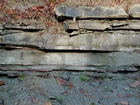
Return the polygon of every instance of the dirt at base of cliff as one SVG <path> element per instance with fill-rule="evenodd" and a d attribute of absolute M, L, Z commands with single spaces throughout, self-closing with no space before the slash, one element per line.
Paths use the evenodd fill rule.
<path fill-rule="evenodd" d="M 3 84 L 0 87 L 0 105 L 139 105 L 140 101 L 140 83 L 139 78 L 140 80 L 139 72 L 131 73 L 107 73 L 85 72 L 78 72 L 58 71 L 54 71 L 52 72 L 45 73 L 35 72 L 29 72 L 19 73 L 18 77 L 12 78 L 10 78 L 5 75 L 0 75 L 0 80 L 1 84 L 3 80 Z M 18 74 L 11 74 L 10 77 L 15 75 L 16 76 Z"/>

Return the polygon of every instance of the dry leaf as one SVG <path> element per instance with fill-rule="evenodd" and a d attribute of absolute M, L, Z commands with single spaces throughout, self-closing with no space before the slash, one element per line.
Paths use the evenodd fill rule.
<path fill-rule="evenodd" d="M 68 89 L 71 89 L 73 87 L 73 83 L 71 81 L 68 85 Z"/>
<path fill-rule="evenodd" d="M 125 105 L 129 105 L 130 104 L 126 101 L 119 101 L 121 102 L 117 102 L 117 104 Z"/>
<path fill-rule="evenodd" d="M 138 86 L 139 84 L 140 86 L 140 81 L 136 81 L 132 84 L 130 84 L 130 87 L 134 88 Z"/>
<path fill-rule="evenodd" d="M 46 102 L 42 105 L 52 105 L 52 103 L 48 102 Z"/>
<path fill-rule="evenodd" d="M 56 78 L 57 81 L 59 85 L 66 86 L 67 85 L 66 81 L 65 81 L 60 78 Z"/>
<path fill-rule="evenodd" d="M 32 98 L 32 102 L 34 103 L 38 103 L 38 100 L 34 98 Z"/>
<path fill-rule="evenodd" d="M 0 86 L 5 85 L 5 82 L 4 81 L 0 81 Z"/>

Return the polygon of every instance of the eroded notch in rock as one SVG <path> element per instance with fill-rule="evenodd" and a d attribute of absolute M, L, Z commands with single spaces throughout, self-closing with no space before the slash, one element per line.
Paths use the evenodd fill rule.
<path fill-rule="evenodd" d="M 8 23 L 3 26 L 5 30 L 6 29 L 16 30 L 20 30 L 30 32 L 37 32 L 45 29 L 45 27 L 46 29 L 45 24 L 44 24 L 30 23 L 32 24 L 22 22 L 20 23 Z"/>

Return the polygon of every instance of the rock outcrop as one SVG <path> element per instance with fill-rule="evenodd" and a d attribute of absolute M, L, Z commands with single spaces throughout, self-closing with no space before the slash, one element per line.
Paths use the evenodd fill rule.
<path fill-rule="evenodd" d="M 138 4 L 131 7 L 129 11 L 127 12 L 121 7 L 116 6 L 112 7 L 105 7 L 97 6 L 93 8 L 89 7 L 82 6 L 70 8 L 70 7 L 63 5 L 55 7 L 55 12 L 60 22 L 60 24 L 64 29 L 62 33 L 58 33 L 52 34 L 48 32 L 44 24 L 37 23 L 31 22 L 29 25 L 28 22 L 20 22 L 9 24 L 0 24 L 0 70 L 5 71 L 25 70 L 40 71 L 65 70 L 88 70 L 92 71 L 105 72 L 109 71 L 113 72 L 120 71 L 138 71 L 140 66 L 140 32 L 139 34 L 140 26 L 140 21 L 135 18 L 140 18 L 140 14 L 139 10 L 140 6 Z"/>
<path fill-rule="evenodd" d="M 71 37 L 70 37 L 67 35 L 52 35 L 48 33 L 43 34 L 42 36 L 38 36 L 39 33 L 37 31 L 36 33 L 24 32 L 14 33 L 1 36 L 0 37 L 0 44 L 2 45 L 6 45 L 7 48 L 8 46 L 12 46 L 16 48 L 17 46 L 20 47 L 26 47 L 35 48 L 43 50 L 76 50 L 83 51 L 87 50 L 88 51 L 121 51 L 140 51 L 140 33 L 137 31 L 115 31 L 93 32 L 84 31 L 83 35 L 79 33 L 78 35 Z M 6 46 L 1 46 L 1 47 L 5 47 Z"/>
<path fill-rule="evenodd" d="M 82 53 L 74 52 L 50 52 L 45 52 L 32 49 L 18 49 L 16 50 L 8 51 L 4 50 L 0 50 L 1 54 L 0 52 L 1 59 L 0 57 L 0 66 L 1 70 L 10 70 L 14 71 L 17 70 L 21 70 L 25 71 L 27 70 L 43 71 L 62 70 L 78 70 L 85 71 L 83 70 L 92 71 L 104 72 L 108 71 L 111 72 L 124 71 L 122 70 L 129 71 L 137 71 L 138 69 L 134 67 L 140 65 L 140 55 L 139 53 L 121 52 L 103 52 L 105 53 L 99 52 L 100 53 L 94 52 L 87 52 L 89 53 L 81 52 Z M 10 66 L 5 66 L 3 65 L 12 65 Z"/>
<path fill-rule="evenodd" d="M 59 6 L 54 9 L 56 13 L 57 16 L 61 18 L 66 17 L 73 17 L 71 18 L 75 17 L 80 19 L 81 18 L 128 18 L 128 15 L 123 8 L 118 6 L 112 7 L 107 7 L 97 6 L 93 8 L 89 7 L 82 6 L 76 7 L 71 8 L 65 5 L 60 5 L 62 6 Z"/>

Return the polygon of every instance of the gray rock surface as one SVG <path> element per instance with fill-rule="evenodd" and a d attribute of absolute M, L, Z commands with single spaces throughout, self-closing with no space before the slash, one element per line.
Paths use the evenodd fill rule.
<path fill-rule="evenodd" d="M 78 23 L 70 20 L 67 20 L 62 23 L 64 24 L 62 24 L 66 31 L 67 30 L 78 30 L 79 28 L 78 24 L 76 24 Z"/>
<path fill-rule="evenodd" d="M 88 71 L 93 72 L 111 72 L 115 73 L 120 72 L 135 72 L 139 71 L 139 68 L 132 65 L 133 66 L 107 66 L 103 65 L 97 66 L 78 66 L 68 65 L 70 66 L 66 65 L 68 66 L 62 65 L 29 65 L 31 66 L 25 65 L 18 65 L 0 64 L 0 73 L 5 74 L 14 73 L 25 72 L 27 71 L 32 72 L 29 74 L 33 74 L 32 73 L 35 74 L 33 72 L 46 72 L 61 71 L 61 70 L 64 71 L 62 70 L 67 71 L 73 71 L 88 72 Z M 10 77 L 9 74 L 8 76 Z"/>
<path fill-rule="evenodd" d="M 75 7 L 71 7 L 71 8 L 65 5 L 60 5 L 56 7 L 55 6 L 55 10 L 54 8 L 56 14 L 59 18 L 70 17 L 74 17 L 82 19 L 87 18 L 128 18 L 130 16 L 132 18 L 140 18 L 140 4 L 134 4 L 136 5 L 132 5 L 130 8 L 129 10 L 128 8 L 128 12 L 127 14 L 125 10 L 124 9 L 124 8 L 117 6 L 111 7 L 107 7 L 97 6 L 93 8 L 91 7 L 81 6 Z"/>
<path fill-rule="evenodd" d="M 3 25 L 1 23 L 0 25 L 0 30 L 2 30 L 3 29 Z"/>
<path fill-rule="evenodd" d="M 76 7 L 71 8 L 65 5 L 61 5 L 56 7 L 54 8 L 56 9 L 54 9 L 57 16 L 61 18 L 64 17 L 70 17 L 85 18 L 127 18 L 128 16 L 128 15 L 122 7 L 115 6 L 113 7 L 105 7 L 97 6 L 93 8 L 89 7 L 82 6 Z"/>
<path fill-rule="evenodd" d="M 3 29 L 4 29 L 2 24 L 0 24 L 0 33 L 1 33 Z"/>
<path fill-rule="evenodd" d="M 52 34 L 45 33 L 41 36 L 38 36 L 39 32 L 33 32 L 35 33 L 29 32 L 25 32 L 9 34 L 0 36 L 0 44 L 20 46 L 36 47 L 37 48 L 49 50 L 89 50 L 108 51 L 139 51 L 140 49 L 140 33 L 136 31 L 109 31 L 99 32 L 95 31 L 92 33 L 80 34 L 76 36 L 70 37 L 66 35 L 50 35 Z"/>
<path fill-rule="evenodd" d="M 23 22 L 25 21 L 19 23 L 17 22 L 18 23 L 13 23 L 4 25 L 4 28 L 9 29 L 14 29 L 27 30 L 44 30 L 45 28 L 45 24 L 40 23 L 42 24 L 39 23 L 35 23 L 31 22 L 33 23 L 29 22 Z"/>
<path fill-rule="evenodd" d="M 112 26 L 114 26 L 109 29 L 117 29 L 122 30 L 120 29 L 127 30 L 140 30 L 140 21 L 138 20 L 127 20 L 129 21 L 124 21 L 120 22 L 122 21 L 118 22 L 118 24 L 114 22 L 113 24 L 112 22 Z M 122 24 L 121 25 L 121 23 L 122 23 Z"/>
<path fill-rule="evenodd" d="M 65 30 L 74 30 L 72 31 L 79 30 L 80 32 L 80 29 L 89 30 L 97 31 L 104 30 L 110 30 L 108 31 L 116 29 L 119 30 L 139 30 L 140 28 L 140 24 L 139 20 L 135 19 L 136 20 L 111 20 L 113 21 L 105 20 L 99 20 L 95 19 L 97 20 L 77 20 L 77 22 L 73 22 L 73 20 L 67 20 L 63 22 Z"/>
<path fill-rule="evenodd" d="M 136 5 L 132 5 L 129 10 L 128 13 L 132 18 L 140 18 L 140 4 L 134 4 Z"/>
<path fill-rule="evenodd" d="M 83 29 L 92 30 L 104 30 L 112 26 L 110 26 L 110 25 L 106 23 L 102 23 L 97 21 L 85 20 L 79 20 L 78 23 L 79 29 Z"/>
<path fill-rule="evenodd" d="M 120 21 L 114 20 L 116 21 L 112 21 L 111 25 L 113 26 L 111 27 L 119 27 L 127 25 L 129 25 L 128 22 L 129 21 Z"/>
<path fill-rule="evenodd" d="M 31 70 L 28 68 L 31 68 L 35 70 L 39 70 L 50 71 L 53 69 L 58 69 L 77 70 L 91 70 L 95 71 L 99 69 L 105 71 L 108 69 L 108 71 L 112 69 L 112 72 L 114 69 L 114 72 L 119 69 L 123 71 L 125 69 L 129 71 L 137 71 L 137 69 L 132 67 L 139 66 L 140 66 L 140 53 L 121 52 L 95 53 L 80 53 L 72 52 L 74 53 L 60 52 L 56 52 L 58 53 L 52 52 L 45 52 L 47 53 L 40 51 L 31 49 L 21 50 L 13 50 L 12 51 L 0 50 L 0 64 L 4 66 L 1 66 L 1 69 L 6 70 L 12 70 L 12 65 L 17 65 L 17 67 L 19 70 L 25 70 L 26 66 L 25 68 L 23 67 L 22 69 L 22 65 L 27 66 L 28 70 Z M 7 65 L 11 65 L 11 67 L 5 66 Z M 21 65 L 21 69 L 18 66 L 19 65 Z M 36 66 L 34 67 L 29 67 L 31 66 Z M 14 70 L 15 66 L 13 69 Z M 38 64 L 38 68 L 37 66 Z M 42 69 L 41 67 L 42 65 Z"/>

